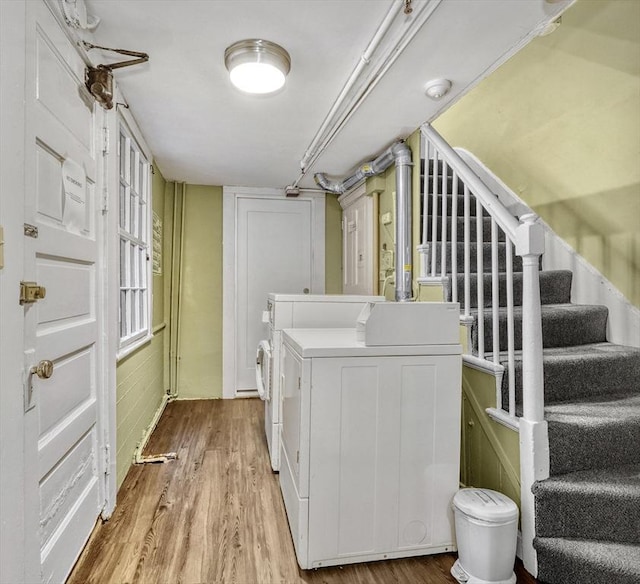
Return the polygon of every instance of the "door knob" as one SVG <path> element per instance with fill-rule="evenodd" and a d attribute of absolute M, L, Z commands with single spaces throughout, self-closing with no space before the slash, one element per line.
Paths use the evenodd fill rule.
<path fill-rule="evenodd" d="M 54 365 L 52 361 L 48 360 L 41 360 L 37 365 L 32 367 L 29 374 L 36 374 L 39 378 L 43 379 L 47 379 L 51 377 L 54 369 Z"/>
<path fill-rule="evenodd" d="M 310 292 L 309 288 L 304 288 L 303 291 L 304 294 L 309 294 L 309 290 Z"/>

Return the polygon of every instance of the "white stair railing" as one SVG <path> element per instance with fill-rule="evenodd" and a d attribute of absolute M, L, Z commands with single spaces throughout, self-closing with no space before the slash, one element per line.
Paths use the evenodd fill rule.
<path fill-rule="evenodd" d="M 527 569 L 535 575 L 537 571 L 535 551 L 532 545 L 535 529 L 532 487 L 534 482 L 548 477 L 548 441 L 544 410 L 542 331 L 539 279 L 540 258 L 544 250 L 544 234 L 535 214 L 530 213 L 516 219 L 451 146 L 429 124 L 422 126 L 424 170 L 422 241 L 418 248 L 421 255 L 421 281 L 439 283 L 449 287 L 451 300 L 463 304 L 461 322 L 468 326 L 475 324 L 474 338 L 477 350 L 473 353 L 470 333 L 465 362 L 494 372 L 497 376 L 496 407 L 486 410 L 494 419 L 519 431 L 521 455 L 521 517 L 523 560 Z M 522 317 L 521 382 L 522 391 L 521 412 L 516 397 L 516 369 L 513 249 L 522 262 Z M 463 242 L 458 248 L 458 194 L 460 182 L 464 185 L 462 192 L 463 211 L 462 216 Z M 485 325 L 491 328 L 492 347 L 485 347 Z M 500 388 L 504 371 L 507 376 L 508 390 L 504 399 Z M 488 236 L 485 242 L 484 217 L 491 221 Z M 500 286 L 502 280 L 504 288 L 504 307 L 500 307 Z M 503 264 L 501 270 L 500 257 L 503 248 Z M 458 280 L 460 275 L 463 285 L 461 291 Z M 475 226 L 475 237 L 470 236 Z M 476 304 L 475 315 L 471 305 Z"/>

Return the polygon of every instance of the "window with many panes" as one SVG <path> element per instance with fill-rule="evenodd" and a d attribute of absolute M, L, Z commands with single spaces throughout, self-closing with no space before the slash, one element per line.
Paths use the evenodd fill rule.
<path fill-rule="evenodd" d="M 131 347 L 148 336 L 150 327 L 150 230 L 149 226 L 150 206 L 150 165 L 140 147 L 125 126 L 121 124 L 119 132 L 119 231 L 120 277 L 119 315 L 120 325 L 120 350 Z"/>

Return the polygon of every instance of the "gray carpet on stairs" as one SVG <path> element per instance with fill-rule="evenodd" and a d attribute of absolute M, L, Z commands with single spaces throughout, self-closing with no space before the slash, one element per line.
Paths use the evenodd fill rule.
<path fill-rule="evenodd" d="M 565 304 L 570 303 L 572 272 L 565 270 L 554 271 L 550 270 L 539 272 L 541 300 L 541 304 L 545 305 L 554 304 Z M 491 274 L 483 274 L 482 282 L 483 300 L 483 307 L 492 306 L 492 289 L 493 279 Z M 521 306 L 523 286 L 522 273 L 517 272 L 513 274 L 513 306 Z M 498 274 L 499 306 L 507 306 L 506 273 L 502 272 Z M 476 275 L 469 279 L 470 289 L 470 309 L 477 308 L 478 304 L 478 280 Z M 459 274 L 456 280 L 461 310 L 465 309 L 464 286 L 464 276 Z M 448 277 L 445 284 L 445 297 L 448 301 L 452 301 L 452 278 Z"/>
<path fill-rule="evenodd" d="M 636 545 L 601 542 L 564 538 L 536 538 L 534 545 L 537 550 L 539 567 L 538 580 L 547 584 L 638 584 L 640 580 L 640 546 Z"/>
<path fill-rule="evenodd" d="M 625 393 L 640 393 L 640 349 L 611 343 L 599 343 L 566 347 L 547 348 L 543 349 L 545 403 L 550 404 Z M 515 379 L 517 410 L 520 416 L 522 400 L 522 352 L 517 351 L 515 357 Z M 508 370 L 505 370 L 502 385 L 503 401 L 508 394 Z M 505 353 L 499 360 L 506 366 L 507 357 Z"/>
<path fill-rule="evenodd" d="M 578 306 L 570 303 L 572 276 L 570 271 L 541 271 L 540 278 L 543 318 L 545 417 L 548 423 L 551 477 L 534 485 L 537 537 L 534 543 L 538 555 L 539 581 L 549 584 L 640 584 L 640 349 L 611 343 L 606 341 L 607 309 L 600 306 Z M 472 349 L 477 355 L 478 334 L 477 317 L 476 236 L 478 228 L 482 231 L 483 271 L 491 272 L 491 219 L 483 215 L 477 223 L 475 201 L 470 206 L 471 289 L 470 306 L 477 319 L 472 329 Z M 455 222 L 458 271 L 462 271 L 464 250 L 463 183 L 458 181 L 456 194 L 447 196 L 447 240 L 452 240 L 452 226 Z M 521 260 L 514 255 L 514 300 L 516 320 L 516 346 L 521 347 L 521 315 L 522 289 Z M 506 306 L 506 262 L 504 238 L 499 237 L 499 306 Z M 516 410 L 519 416 L 522 410 L 522 353 L 517 349 L 515 363 Z M 491 313 L 484 315 L 485 356 L 491 360 L 492 340 Z M 486 272 L 481 280 L 484 307 L 491 307 L 492 280 Z M 458 274 L 456 281 L 459 299 L 464 310 L 464 277 Z M 500 309 L 500 336 L 506 339 L 506 312 Z M 502 386 L 503 404 L 507 403 L 509 374 L 505 371 Z M 440 274 L 441 246 L 436 244 L 436 271 Z M 451 299 L 452 280 L 450 276 L 445 286 L 446 299 Z M 446 265 L 451 270 L 451 246 L 447 244 Z M 422 170 L 432 171 L 434 163 L 422 161 Z M 440 163 L 437 191 L 442 191 L 442 167 Z M 433 204 L 433 195 L 428 195 L 427 203 L 430 214 Z M 426 183 L 428 193 L 434 189 L 430 175 Z M 440 240 L 444 228 L 438 222 L 437 236 Z M 456 217 L 451 217 L 454 197 L 456 201 Z M 454 183 L 449 175 L 446 182 L 450 191 Z M 500 360 L 506 367 L 506 354 L 501 352 Z M 436 207 L 442 210 L 444 202 L 438 199 Z"/>
<path fill-rule="evenodd" d="M 640 544 L 640 464 L 630 464 L 584 471 L 579 471 L 553 477 L 534 486 L 536 517 L 536 529 L 539 537 L 565 537 L 577 539 L 595 539 L 621 543 Z M 610 522 L 611 517 L 616 517 L 618 521 Z"/>
<path fill-rule="evenodd" d="M 557 304 L 559 305 L 542 305 L 542 326 L 543 344 L 545 348 L 566 347 L 581 344 L 592 344 L 606 341 L 606 327 L 608 312 L 607 307 L 595 305 Z M 507 328 L 508 321 L 506 308 L 500 308 L 498 312 L 499 319 L 498 324 L 500 351 L 505 351 L 508 345 Z M 522 306 L 515 306 L 513 311 L 514 319 L 514 346 L 516 350 L 522 349 Z M 492 311 L 485 311 L 483 320 L 484 326 L 484 343 L 485 351 L 492 349 L 493 340 Z M 471 330 L 473 347 L 478 347 L 478 325 L 476 312 L 476 321 Z"/>
<path fill-rule="evenodd" d="M 490 272 L 492 263 L 490 243 L 482 243 L 482 266 L 483 272 Z M 497 244 L 498 256 L 498 269 L 501 273 L 506 271 L 506 244 L 502 242 Z M 470 269 L 471 273 L 477 273 L 477 252 L 478 246 L 475 242 L 469 245 L 471 256 Z M 462 271 L 464 259 L 464 244 L 459 242 L 456 246 L 457 265 L 459 270 Z M 435 251 L 436 255 L 436 273 L 441 273 L 441 254 L 442 244 L 437 242 Z M 445 247 L 445 258 L 446 266 L 451 267 L 452 263 L 452 250 L 450 244 Z M 519 273 L 522 269 L 522 259 L 513 254 L 513 270 Z"/>
<path fill-rule="evenodd" d="M 548 422 L 550 453 L 550 476 L 581 470 L 611 467 L 640 463 L 640 394 L 633 394 L 604 398 L 551 404 L 545 407 L 545 417 Z"/>

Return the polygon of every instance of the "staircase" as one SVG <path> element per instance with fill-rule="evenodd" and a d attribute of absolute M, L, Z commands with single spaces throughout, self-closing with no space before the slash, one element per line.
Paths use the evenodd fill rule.
<path fill-rule="evenodd" d="M 534 483 L 535 537 L 532 543 L 537 553 L 538 580 L 550 584 L 640 583 L 640 349 L 607 342 L 606 330 L 608 313 L 606 306 L 571 304 L 571 271 L 543 271 L 539 272 L 542 327 L 544 394 L 544 419 L 548 423 L 549 477 Z M 486 208 L 466 203 L 469 215 L 468 245 L 472 261 L 467 264 L 472 275 L 466 283 L 461 269 L 451 275 L 452 260 L 457 266 L 464 255 L 464 183 L 440 162 L 435 164 L 437 176 L 434 207 L 434 163 L 430 159 L 423 167 L 423 213 L 431 214 L 435 208 L 447 221 L 424 220 L 425 241 L 430 241 L 430 261 L 444 283 L 446 300 L 459 300 L 470 324 L 470 354 L 505 367 L 501 385 L 502 403 L 511 416 L 522 417 L 523 390 L 522 359 L 522 319 L 523 280 L 521 258 L 511 256 L 503 233 L 497 233 Z M 476 262 L 478 230 L 482 230 L 481 251 Z M 500 308 L 492 311 L 496 297 Z M 507 347 L 512 346 L 510 365 Z"/>

